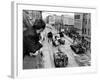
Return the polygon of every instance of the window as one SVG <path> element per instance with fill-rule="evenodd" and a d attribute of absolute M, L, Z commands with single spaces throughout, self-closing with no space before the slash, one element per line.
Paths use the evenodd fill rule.
<path fill-rule="evenodd" d="M 80 15 L 75 15 L 75 19 L 80 19 Z"/>
<path fill-rule="evenodd" d="M 90 29 L 88 29 L 88 35 L 90 35 Z"/>
<path fill-rule="evenodd" d="M 85 35 L 86 33 L 86 27 L 85 29 Z"/>

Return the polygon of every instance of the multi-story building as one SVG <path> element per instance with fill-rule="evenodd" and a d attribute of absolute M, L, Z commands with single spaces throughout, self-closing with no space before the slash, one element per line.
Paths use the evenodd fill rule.
<path fill-rule="evenodd" d="M 89 13 L 75 13 L 74 20 L 75 18 L 74 27 L 81 30 L 79 30 L 79 34 L 84 38 L 82 40 L 84 44 L 84 39 L 85 41 L 87 46 L 90 48 L 91 40 L 91 14 Z"/>
<path fill-rule="evenodd" d="M 59 16 L 55 14 L 51 15 L 53 14 L 47 16 L 47 23 L 53 26 L 54 28 L 55 26 L 55 29 L 59 30 L 61 26 L 61 16 Z"/>
<path fill-rule="evenodd" d="M 63 25 L 74 25 L 74 18 L 68 15 L 62 15 L 61 18 L 62 16 Z"/>
<path fill-rule="evenodd" d="M 62 16 L 62 20 L 63 28 L 68 31 L 69 31 L 70 27 L 73 27 L 74 25 L 74 18 L 72 16 L 66 15 L 62 15 L 61 18 Z"/>
<path fill-rule="evenodd" d="M 66 15 L 60 15 L 62 16 L 58 15 L 54 14 L 55 15 L 51 15 L 47 16 L 47 20 L 46 18 L 48 24 L 54 25 L 54 26 L 57 30 L 64 29 L 71 26 L 74 26 L 74 18 L 70 17 L 72 16 Z"/>
<path fill-rule="evenodd" d="M 56 15 L 55 22 L 55 28 L 59 31 L 60 31 L 63 25 L 62 24 L 62 20 L 61 16 Z"/>
<path fill-rule="evenodd" d="M 83 36 L 90 37 L 91 35 L 91 26 L 90 15 L 91 17 L 90 13 L 84 13 L 83 16 Z"/>
<path fill-rule="evenodd" d="M 75 27 L 78 31 L 79 35 L 82 35 L 82 31 L 83 21 L 83 13 L 75 13 L 74 18 L 74 29 Z"/>
<path fill-rule="evenodd" d="M 51 25 L 54 25 L 55 23 L 55 21 L 56 15 L 48 15 L 47 18 L 47 23 Z"/>
<path fill-rule="evenodd" d="M 84 13 L 83 16 L 83 23 L 82 34 L 85 39 L 87 42 L 88 47 L 90 47 L 91 41 L 91 14 L 89 13 Z"/>

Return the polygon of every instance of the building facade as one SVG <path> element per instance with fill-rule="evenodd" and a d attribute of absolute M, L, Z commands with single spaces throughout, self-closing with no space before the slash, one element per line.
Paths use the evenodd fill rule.
<path fill-rule="evenodd" d="M 83 36 L 90 37 L 91 35 L 91 20 L 90 17 L 91 19 L 91 14 L 89 13 L 84 13 L 83 16 Z"/>
<path fill-rule="evenodd" d="M 79 36 L 80 35 L 82 35 L 82 31 L 83 21 L 83 13 L 75 13 L 74 18 L 74 28 L 78 29 Z"/>
<path fill-rule="evenodd" d="M 89 48 L 90 48 L 91 42 L 91 14 L 89 13 L 84 13 L 83 16 L 83 24 L 82 35 L 86 41 L 86 43 L 88 47 Z"/>
<path fill-rule="evenodd" d="M 61 16 L 62 18 L 63 27 L 66 32 L 70 30 L 71 29 L 69 28 L 74 26 L 74 18 L 71 16 L 67 15 L 63 15 Z"/>
<path fill-rule="evenodd" d="M 54 25 L 54 27 L 58 30 L 65 29 L 66 27 L 66 29 L 71 26 L 74 26 L 74 18 L 70 17 L 72 16 L 66 15 L 58 15 L 55 14 L 47 16 L 47 20 L 46 18 L 48 24 L 53 25 Z"/>
<path fill-rule="evenodd" d="M 70 15 L 62 15 L 61 18 L 62 16 L 63 25 L 74 25 L 74 18 L 69 16 Z"/>
<path fill-rule="evenodd" d="M 81 35 L 82 39 L 82 43 L 85 43 L 88 48 L 90 48 L 91 42 L 91 14 L 89 13 L 75 13 L 74 20 L 75 18 L 74 26 L 75 28 L 80 29 L 79 34 Z"/>
<path fill-rule="evenodd" d="M 55 19 L 56 15 L 48 15 L 47 18 L 47 23 L 51 25 L 54 25 L 55 23 Z"/>

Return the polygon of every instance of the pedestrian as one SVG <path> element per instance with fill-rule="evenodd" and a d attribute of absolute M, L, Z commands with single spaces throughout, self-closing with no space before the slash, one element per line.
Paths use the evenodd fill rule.
<path fill-rule="evenodd" d="M 61 38 L 64 37 L 64 36 L 63 32 L 59 32 L 59 34 Z"/>
<path fill-rule="evenodd" d="M 53 36 L 52 32 L 50 32 L 47 34 L 48 40 L 48 42 L 51 42 L 53 40 Z"/>
<path fill-rule="evenodd" d="M 29 55 L 30 57 L 30 52 L 32 55 L 36 55 L 34 54 L 38 52 L 35 52 L 39 50 L 42 48 L 42 44 L 39 42 L 40 38 L 41 31 L 42 32 L 45 28 L 45 22 L 41 19 L 37 19 L 36 21 L 35 19 L 34 26 L 33 24 L 32 29 L 27 29 L 27 30 L 23 32 L 23 57 L 24 59 L 25 55 Z"/>

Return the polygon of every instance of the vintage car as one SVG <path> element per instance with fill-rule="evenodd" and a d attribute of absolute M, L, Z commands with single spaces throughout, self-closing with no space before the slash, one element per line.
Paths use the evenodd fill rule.
<path fill-rule="evenodd" d="M 85 49 L 82 45 L 78 44 L 76 45 L 70 45 L 71 49 L 77 54 L 84 54 L 86 50 Z"/>
<path fill-rule="evenodd" d="M 65 44 L 65 40 L 61 39 L 58 39 L 58 42 L 63 45 Z"/>
<path fill-rule="evenodd" d="M 55 48 L 56 47 L 59 46 L 59 42 L 56 40 L 54 41 L 53 39 L 52 44 Z"/>
<path fill-rule="evenodd" d="M 64 36 L 63 32 L 59 32 L 60 37 L 64 37 Z"/>
<path fill-rule="evenodd" d="M 68 59 L 67 55 L 62 52 L 56 52 L 54 55 L 54 59 L 55 67 L 66 67 L 68 64 Z"/>

